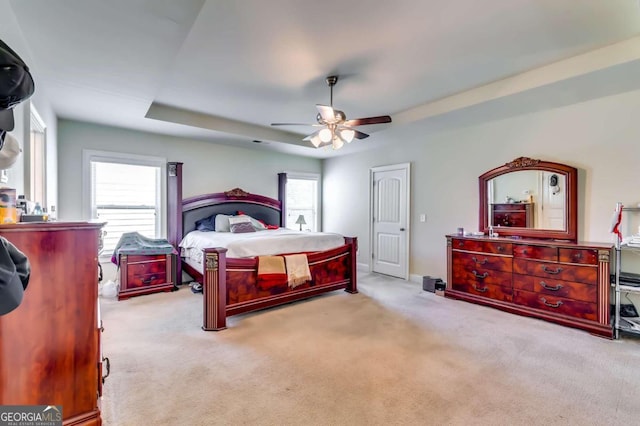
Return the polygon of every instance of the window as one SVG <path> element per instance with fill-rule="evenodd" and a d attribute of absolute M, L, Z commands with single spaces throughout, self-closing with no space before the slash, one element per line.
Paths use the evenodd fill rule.
<path fill-rule="evenodd" d="M 287 173 L 286 190 L 286 210 L 287 212 L 285 228 L 300 230 L 300 224 L 296 223 L 301 214 L 304 218 L 305 224 L 301 225 L 302 230 L 309 230 L 313 232 L 320 230 L 319 204 L 319 175 L 315 174 L 305 174 Z"/>
<path fill-rule="evenodd" d="M 30 129 L 29 156 L 29 191 L 27 198 L 34 202 L 38 202 L 44 208 L 48 207 L 46 196 L 46 128 L 43 122 L 32 103 L 30 106 Z"/>
<path fill-rule="evenodd" d="M 131 156 L 84 151 L 85 161 L 88 170 L 89 190 L 89 218 L 105 222 L 102 255 L 106 257 L 111 256 L 122 234 L 128 232 L 136 232 L 151 238 L 160 238 L 162 233 L 162 198 L 164 184 L 162 171 L 165 163 L 163 159 L 150 159 L 146 157 Z"/>

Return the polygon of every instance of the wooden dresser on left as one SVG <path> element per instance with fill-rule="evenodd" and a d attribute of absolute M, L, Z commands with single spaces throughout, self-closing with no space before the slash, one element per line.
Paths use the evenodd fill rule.
<path fill-rule="evenodd" d="M 48 222 L 0 225 L 0 234 L 21 250 L 29 259 L 31 266 L 31 277 L 22 302 L 14 311 L 0 317 L 0 405 L 61 405 L 64 425 L 102 425 L 99 400 L 102 393 L 103 367 L 100 338 L 101 325 L 98 297 L 98 251 L 102 223 L 78 222 Z"/>

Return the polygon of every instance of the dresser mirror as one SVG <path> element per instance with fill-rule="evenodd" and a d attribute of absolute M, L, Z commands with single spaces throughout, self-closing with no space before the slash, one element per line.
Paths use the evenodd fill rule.
<path fill-rule="evenodd" d="M 479 229 L 487 234 L 491 229 L 500 236 L 567 240 L 576 242 L 577 236 L 577 170 L 567 165 L 523 157 L 521 157 L 489 171 L 479 177 Z"/>

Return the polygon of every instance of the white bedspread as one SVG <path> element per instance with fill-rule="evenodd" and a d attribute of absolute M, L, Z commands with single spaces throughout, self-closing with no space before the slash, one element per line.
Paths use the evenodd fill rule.
<path fill-rule="evenodd" d="M 179 245 L 182 257 L 188 257 L 200 263 L 202 259 L 202 248 L 223 247 L 228 249 L 226 257 L 235 258 L 241 258 L 289 253 L 325 251 L 345 244 L 343 235 L 333 233 L 314 233 L 281 228 L 273 230 L 266 230 L 246 233 L 212 232 L 192 231 L 185 236 Z"/>

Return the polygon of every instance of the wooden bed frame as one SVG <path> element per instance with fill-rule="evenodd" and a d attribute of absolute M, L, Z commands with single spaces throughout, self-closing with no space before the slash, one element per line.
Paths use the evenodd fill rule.
<path fill-rule="evenodd" d="M 182 269 L 203 285 L 203 331 L 216 331 L 225 329 L 228 316 L 254 311 L 304 299 L 327 292 L 342 289 L 350 293 L 357 293 L 356 264 L 357 238 L 345 237 L 345 244 L 340 247 L 320 252 L 307 253 L 312 280 L 292 289 L 285 286 L 263 290 L 256 287 L 257 258 L 227 258 L 225 248 L 210 248 L 204 250 L 205 266 L 203 271 L 197 270 L 181 260 L 177 264 L 177 281 L 181 285 Z M 225 192 L 208 194 L 182 199 L 182 162 L 169 162 L 167 172 L 167 187 L 168 241 L 177 248 L 184 235 L 195 229 L 195 221 L 215 213 L 234 214 L 240 210 L 251 216 L 271 224 L 283 225 L 285 216 L 283 207 L 285 177 L 280 176 L 279 189 L 279 200 L 248 193 L 238 188 Z"/>

